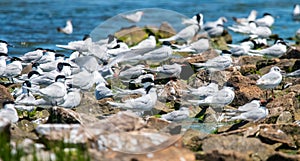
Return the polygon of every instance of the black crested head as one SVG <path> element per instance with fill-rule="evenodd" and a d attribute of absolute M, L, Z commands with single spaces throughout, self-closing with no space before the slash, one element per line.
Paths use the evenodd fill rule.
<path fill-rule="evenodd" d="M 120 44 L 118 44 L 112 48 L 110 49 L 116 49 L 120 48 Z"/>
<path fill-rule="evenodd" d="M 45 50 L 43 48 L 39 47 L 40 48 L 35 48 L 35 52 L 37 50 Z"/>
<path fill-rule="evenodd" d="M 0 40 L 0 43 L 3 43 L 8 44 L 8 42 L 3 40 Z"/>
<path fill-rule="evenodd" d="M 89 34 L 85 34 L 82 40 L 84 41 L 85 40 L 91 37 L 90 36 Z"/>
<path fill-rule="evenodd" d="M 153 36 L 155 37 L 155 34 L 153 32 L 149 32 L 149 33 L 148 37 Z"/>
<path fill-rule="evenodd" d="M 222 50 L 222 54 L 233 54 L 228 50 Z"/>
<path fill-rule="evenodd" d="M 11 60 L 11 62 L 17 61 L 21 61 L 23 60 L 17 57 L 12 57 Z"/>
<path fill-rule="evenodd" d="M 264 13 L 263 16 L 268 16 L 266 15 L 271 16 L 273 16 L 269 13 Z"/>
<path fill-rule="evenodd" d="M 198 23 L 199 24 L 202 18 L 202 14 L 201 13 L 197 13 L 199 14 L 196 14 L 196 19 Z"/>
<path fill-rule="evenodd" d="M 145 89 L 147 94 L 148 94 L 150 90 L 153 86 L 154 85 L 150 85 L 146 88 Z"/>
<path fill-rule="evenodd" d="M 35 68 L 39 66 L 40 64 L 38 62 L 34 62 L 33 64 L 32 62 L 32 67 L 36 67 Z"/>
<path fill-rule="evenodd" d="M 6 105 L 11 104 L 15 104 L 15 102 L 11 100 L 7 100 L 2 103 L 3 107 Z"/>
<path fill-rule="evenodd" d="M 147 78 L 143 78 L 141 81 L 141 83 L 151 82 L 155 82 L 154 81 L 152 78 L 148 77 Z"/>
<path fill-rule="evenodd" d="M 40 73 L 36 71 L 30 71 L 27 76 L 29 79 L 34 75 L 40 75 Z"/>
<path fill-rule="evenodd" d="M 56 52 L 55 57 L 66 57 L 64 56 L 66 55 L 57 53 Z"/>
<path fill-rule="evenodd" d="M 172 44 L 168 41 L 163 41 L 162 45 L 171 46 Z"/>
<path fill-rule="evenodd" d="M 27 80 L 23 82 L 23 85 L 26 85 L 27 87 L 31 87 L 31 82 Z"/>
<path fill-rule="evenodd" d="M 122 40 L 118 39 L 117 38 L 117 43 L 119 43 L 124 42 Z"/>
<path fill-rule="evenodd" d="M 45 49 L 46 52 L 55 52 L 55 50 L 51 49 Z"/>
<path fill-rule="evenodd" d="M 0 56 L 4 56 L 6 57 L 9 56 L 5 53 L 1 53 L 0 51 Z"/>
<path fill-rule="evenodd" d="M 56 82 L 61 79 L 65 79 L 64 80 L 67 78 L 63 75 L 58 75 L 57 77 L 56 75 L 55 82 Z"/>

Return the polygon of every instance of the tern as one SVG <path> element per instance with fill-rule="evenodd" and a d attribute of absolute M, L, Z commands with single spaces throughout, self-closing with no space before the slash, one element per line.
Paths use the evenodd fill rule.
<path fill-rule="evenodd" d="M 9 44 L 7 44 L 9 43 L 3 40 L 0 40 L 0 53 L 5 54 L 9 53 L 8 52 L 8 46 L 12 46 Z"/>
<path fill-rule="evenodd" d="M 57 105 L 63 102 L 64 102 L 64 98 L 67 94 L 67 87 L 65 81 L 66 83 L 66 77 L 63 75 L 58 75 L 55 80 L 55 82 L 44 88 L 38 89 L 31 88 L 27 87 L 30 91 L 35 92 L 43 97 L 43 99 L 47 101 L 48 102 L 53 105 Z"/>
<path fill-rule="evenodd" d="M 155 105 L 157 100 L 157 97 L 156 88 L 153 88 L 153 86 L 150 86 L 146 88 L 146 92 L 147 94 L 137 98 L 133 99 L 129 99 L 124 101 L 124 103 L 120 103 L 112 102 L 108 101 L 109 104 L 115 107 L 117 107 L 121 108 L 138 112 L 150 111 Z"/>
<path fill-rule="evenodd" d="M 257 54 L 263 56 L 275 57 L 279 57 L 283 55 L 285 52 L 286 54 L 287 49 L 287 45 L 284 41 L 279 39 L 280 40 L 276 40 L 274 45 L 270 46 L 270 47 L 259 50 L 250 50 L 249 52 Z"/>
<path fill-rule="evenodd" d="M 264 75 L 256 81 L 256 85 L 262 89 L 272 89 L 272 93 L 273 93 L 273 89 L 278 86 L 281 82 L 282 80 L 282 76 L 280 68 L 276 66 L 273 66 L 268 73 Z M 267 97 L 267 90 L 266 92 L 266 99 Z"/>
<path fill-rule="evenodd" d="M 169 121 L 181 121 L 186 119 L 189 118 L 189 108 L 185 107 L 182 107 L 178 110 L 176 110 L 166 114 L 161 115 L 161 118 Z"/>
<path fill-rule="evenodd" d="M 232 60 L 231 56 L 231 52 L 226 50 L 223 50 L 220 56 L 218 56 L 214 58 L 208 60 L 204 63 L 192 63 L 195 67 L 200 68 L 206 68 L 210 71 L 218 71 L 223 70 L 231 66 L 233 61 Z"/>
<path fill-rule="evenodd" d="M 8 121 L 12 123 L 14 123 L 18 122 L 19 119 L 17 111 L 15 108 L 15 103 L 12 101 L 6 101 L 4 102 L 3 103 L 3 109 L 0 109 L 0 117 L 3 118 Z"/>
<path fill-rule="evenodd" d="M 256 19 L 255 22 L 256 22 L 258 26 L 263 26 L 270 27 L 274 24 L 275 20 L 273 16 L 269 13 L 264 13 L 262 18 Z"/>
<path fill-rule="evenodd" d="M 172 41 L 183 40 L 187 42 L 187 44 L 190 44 L 195 35 L 199 32 L 201 28 L 200 24 L 203 24 L 203 16 L 202 14 L 198 14 L 197 17 L 197 24 L 194 24 L 190 25 L 183 29 L 173 36 L 168 38 L 163 39 L 159 39 L 160 42 L 167 41 Z"/>
<path fill-rule="evenodd" d="M 57 28 L 57 31 L 65 34 L 72 34 L 73 32 L 73 26 L 71 20 L 67 20 L 66 22 L 66 26 L 62 28 L 60 27 Z"/>
<path fill-rule="evenodd" d="M 138 43 L 137 45 L 130 48 L 131 50 L 136 49 L 152 48 L 153 50 L 156 46 L 156 42 L 155 35 L 151 33 L 152 34 L 149 34 L 148 38 Z"/>

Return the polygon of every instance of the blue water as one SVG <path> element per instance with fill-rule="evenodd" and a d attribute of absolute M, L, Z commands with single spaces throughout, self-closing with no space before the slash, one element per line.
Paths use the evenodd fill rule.
<path fill-rule="evenodd" d="M 44 47 L 56 49 L 55 44 L 65 44 L 70 41 L 78 40 L 82 38 L 84 34 L 88 34 L 108 19 L 118 14 L 129 11 L 144 8 L 159 8 L 171 10 L 181 13 L 183 15 L 190 17 L 199 12 L 203 12 L 205 21 L 215 20 L 221 16 L 227 17 L 229 21 L 226 25 L 232 25 L 231 16 L 244 17 L 253 9 L 258 10 L 258 17 L 261 17 L 264 12 L 269 12 L 277 18 L 272 28 L 274 34 L 278 34 L 284 38 L 293 36 L 296 31 L 300 26 L 299 22 L 292 21 L 292 13 L 293 5 L 300 2 L 297 0 L 284 1 L 280 0 L 235 0 L 234 2 L 230 0 L 187 0 L 162 0 L 158 1 L 148 0 L 139 1 L 135 0 L 115 0 L 111 1 L 103 0 L 78 0 L 74 1 L 68 0 L 50 0 L 1 0 L 0 3 L 0 38 L 9 42 L 15 46 L 9 49 L 10 54 L 20 55 L 37 47 Z M 56 29 L 59 26 L 64 26 L 67 19 L 72 19 L 74 30 L 73 34 L 69 35 L 65 35 L 57 32 Z M 232 33 L 234 42 L 240 40 L 243 36 Z M 167 15 L 161 15 L 161 17 L 171 21 L 173 17 L 167 17 Z M 180 28 L 180 26 L 173 26 L 176 28 Z"/>

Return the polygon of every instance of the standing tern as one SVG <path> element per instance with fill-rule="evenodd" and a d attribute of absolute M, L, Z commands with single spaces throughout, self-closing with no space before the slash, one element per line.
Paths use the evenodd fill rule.
<path fill-rule="evenodd" d="M 202 14 L 198 14 L 197 17 L 197 24 L 194 24 L 190 25 L 183 29 L 173 36 L 168 38 L 163 39 L 159 39 L 160 42 L 167 41 L 174 41 L 183 40 L 189 44 L 190 44 L 195 35 L 199 32 L 201 28 L 200 24 L 203 24 L 203 16 Z"/>
<path fill-rule="evenodd" d="M 124 103 L 120 103 L 112 102 L 108 101 L 109 104 L 115 107 L 123 108 L 125 109 L 134 111 L 139 112 L 149 111 L 155 106 L 157 99 L 157 97 L 156 88 L 153 88 L 153 86 L 150 86 L 146 88 L 147 94 L 142 96 L 135 99 L 129 99 L 124 101 Z"/>
<path fill-rule="evenodd" d="M 280 68 L 276 66 L 273 66 L 268 73 L 264 75 L 260 78 L 257 80 L 256 85 L 263 89 L 273 89 L 280 84 L 282 80 L 282 76 Z"/>
<path fill-rule="evenodd" d="M 231 66 L 233 61 L 232 60 L 231 56 L 231 52 L 226 50 L 223 50 L 220 56 L 215 57 L 206 61 L 205 63 L 191 63 L 196 66 L 194 67 L 201 68 L 206 68 L 210 71 L 218 71 L 223 70 Z"/>
<path fill-rule="evenodd" d="M 226 117 L 228 117 L 230 118 L 229 121 L 240 120 L 244 120 L 256 122 L 266 117 L 268 114 L 269 113 L 267 108 L 263 106 L 262 105 L 261 101 L 256 99 L 244 105 L 239 107 L 237 110 L 233 111 L 231 111 L 233 112 Z"/>
<path fill-rule="evenodd" d="M 134 46 L 129 49 L 141 49 L 148 48 L 152 48 L 152 49 L 156 47 L 156 42 L 155 35 L 151 33 L 150 33 L 147 39 L 144 40 L 140 42 L 135 46 Z"/>
<path fill-rule="evenodd" d="M 161 118 L 169 121 L 181 121 L 186 119 L 189 118 L 189 108 L 185 107 L 182 107 L 178 110 L 176 110 L 166 114 L 161 115 Z"/>
<path fill-rule="evenodd" d="M 208 105 L 212 107 L 213 109 L 218 110 L 216 111 L 222 110 L 223 107 L 231 103 L 233 100 L 235 96 L 234 90 L 230 87 L 224 86 L 223 89 L 222 89 L 218 91 L 212 95 L 205 98 L 206 99 L 194 100 L 187 100 L 191 103 L 197 105 L 202 105 L 206 106 Z"/>
<path fill-rule="evenodd" d="M 3 40 L 0 40 L 0 53 L 5 54 L 9 53 L 8 52 L 8 46 L 12 46 L 8 44 L 9 43 Z"/>
<path fill-rule="evenodd" d="M 63 100 L 63 102 L 61 103 L 57 105 L 65 108 L 74 108 L 78 106 L 79 105 L 80 105 L 81 100 L 81 96 L 80 89 L 74 88 L 71 88 L 67 89 L 67 93 L 64 97 Z"/>
<path fill-rule="evenodd" d="M 256 85 L 262 89 L 272 89 L 272 93 L 273 93 L 273 89 L 280 84 L 282 80 L 282 76 L 280 68 L 276 66 L 273 66 L 268 73 L 264 75 L 256 81 Z M 267 94 L 267 90 L 266 93 L 266 98 L 268 97 Z"/>
<path fill-rule="evenodd" d="M 276 40 L 274 45 L 271 46 L 267 48 L 259 50 L 250 50 L 251 53 L 254 53 L 262 56 L 279 57 L 283 55 L 285 52 L 286 54 L 287 48 L 287 44 L 282 40 Z"/>
<path fill-rule="evenodd" d="M 97 85 L 95 89 L 94 95 L 95 95 L 96 100 L 100 100 L 101 99 L 110 97 L 114 96 L 114 95 L 110 89 L 106 87 L 105 83 L 104 82 L 97 84 Z"/>
<path fill-rule="evenodd" d="M 0 117 L 3 118 L 8 121 L 12 123 L 14 123 L 18 122 L 19 119 L 17 111 L 15 108 L 15 103 L 12 101 L 6 101 L 4 102 L 3 103 L 3 109 L 0 109 Z"/>
<path fill-rule="evenodd" d="M 274 24 L 275 20 L 273 16 L 269 13 L 264 13 L 262 18 L 256 19 L 255 22 L 256 22 L 258 26 L 263 26 L 270 27 Z"/>
<path fill-rule="evenodd" d="M 57 31 L 65 34 L 72 34 L 73 32 L 73 26 L 71 20 L 67 20 L 66 22 L 66 26 L 62 28 L 60 27 L 57 28 Z"/>
<path fill-rule="evenodd" d="M 158 74 L 158 78 L 179 78 L 181 73 L 182 67 L 182 65 L 176 63 L 172 64 L 168 65 L 168 64 L 160 66 L 155 69 L 148 69 L 149 71 L 154 72 Z"/>
<path fill-rule="evenodd" d="M 22 60 L 17 57 L 13 57 L 12 59 L 11 57 L 11 63 L 7 65 L 3 74 L 3 76 L 10 78 L 10 79 L 13 83 L 13 77 L 20 75 L 23 68 L 22 65 Z"/>
<path fill-rule="evenodd" d="M 57 105 L 63 102 L 64 100 L 64 98 L 67 93 L 66 81 L 66 77 L 63 75 L 58 75 L 55 80 L 55 82 L 44 88 L 38 89 L 31 88 L 25 87 L 27 88 L 33 92 L 35 92 L 43 97 L 44 101 L 45 100 L 52 105 Z"/>
<path fill-rule="evenodd" d="M 209 49 L 210 47 L 210 43 L 208 38 L 207 37 L 203 37 L 194 42 L 189 45 L 183 45 L 181 46 L 173 44 L 172 46 L 174 46 L 179 49 L 173 49 L 173 51 L 178 52 L 189 52 L 198 53 L 196 54 L 201 53 Z"/>

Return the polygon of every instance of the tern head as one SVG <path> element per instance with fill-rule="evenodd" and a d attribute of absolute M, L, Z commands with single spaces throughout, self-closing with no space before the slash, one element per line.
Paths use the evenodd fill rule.
<path fill-rule="evenodd" d="M 22 59 L 21 59 L 17 57 L 13 57 L 9 60 L 12 62 L 17 61 L 22 62 Z"/>
<path fill-rule="evenodd" d="M 60 82 L 64 83 L 65 82 L 67 78 L 63 75 L 58 75 L 57 77 L 56 75 L 55 82 Z"/>
<path fill-rule="evenodd" d="M 172 44 L 168 41 L 163 41 L 162 45 L 167 46 L 171 46 Z"/>
<path fill-rule="evenodd" d="M 281 70 L 279 67 L 275 66 L 273 66 L 270 70 L 271 73 L 272 71 L 275 72 L 279 72 L 280 74 Z"/>
<path fill-rule="evenodd" d="M 7 57 L 9 56 L 5 53 L 0 53 L 0 57 Z"/>
<path fill-rule="evenodd" d="M 263 16 L 264 17 L 269 16 L 273 17 L 272 14 L 268 13 L 264 13 Z"/>
<path fill-rule="evenodd" d="M 29 79 L 35 75 L 38 76 L 40 76 L 40 73 L 36 71 L 30 71 L 27 76 L 28 78 Z"/>
<path fill-rule="evenodd" d="M 193 19 L 197 19 L 196 20 L 201 27 L 203 24 L 203 14 L 201 13 L 199 13 L 197 14 L 193 17 Z"/>
<path fill-rule="evenodd" d="M 7 109 L 10 108 L 14 108 L 15 102 L 10 100 L 7 100 L 2 103 L 3 107 L 3 108 Z"/>

